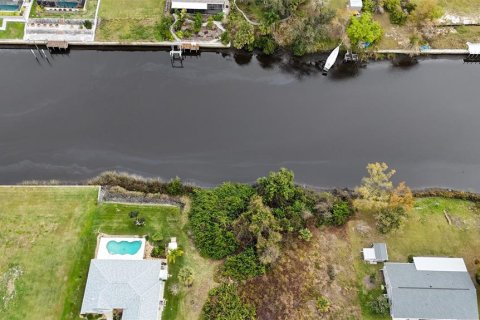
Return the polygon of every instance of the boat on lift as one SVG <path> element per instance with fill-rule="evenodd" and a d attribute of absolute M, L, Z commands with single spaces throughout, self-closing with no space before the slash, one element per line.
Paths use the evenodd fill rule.
<path fill-rule="evenodd" d="M 323 75 L 327 75 L 327 74 L 330 69 L 335 63 L 337 59 L 341 45 L 339 45 L 331 52 L 326 61 L 323 68 Z"/>

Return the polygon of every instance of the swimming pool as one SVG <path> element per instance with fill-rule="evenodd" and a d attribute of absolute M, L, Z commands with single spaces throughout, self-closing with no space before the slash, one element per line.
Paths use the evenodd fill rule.
<path fill-rule="evenodd" d="M 123 260 L 140 260 L 144 259 L 146 241 L 144 237 L 134 236 L 115 236 L 101 235 L 98 240 L 96 254 L 96 259 Z"/>
<path fill-rule="evenodd" d="M 115 255 L 133 255 L 137 253 L 140 249 L 142 245 L 142 241 L 138 240 L 134 241 L 121 241 L 109 240 L 106 246 L 109 253 Z"/>
<path fill-rule="evenodd" d="M 0 4 L 0 11 L 18 11 L 20 7 L 20 5 L 18 4 L 11 4 L 13 5 L 5 4 Z"/>

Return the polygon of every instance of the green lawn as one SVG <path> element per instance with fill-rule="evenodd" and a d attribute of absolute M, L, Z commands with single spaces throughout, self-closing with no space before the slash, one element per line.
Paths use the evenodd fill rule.
<path fill-rule="evenodd" d="M 457 14 L 464 14 L 469 16 L 473 16 L 480 13 L 480 0 L 438 0 L 439 5 L 443 7 L 447 12 Z"/>
<path fill-rule="evenodd" d="M 364 319 L 390 319 L 387 317 L 377 316 L 371 313 L 367 306 L 368 298 L 380 294 L 381 279 L 378 271 L 382 265 L 368 265 L 363 263 L 359 253 L 364 246 L 368 246 L 373 242 L 387 242 L 390 261 L 395 262 L 407 262 L 408 255 L 421 256 L 448 256 L 464 258 L 467 267 L 473 277 L 477 267 L 474 263 L 475 259 L 480 257 L 478 249 L 480 245 L 480 211 L 473 203 L 465 201 L 440 198 L 422 198 L 416 200 L 414 209 L 410 213 L 407 221 L 401 229 L 386 236 L 378 233 L 374 227 L 373 213 L 361 213 L 347 225 L 353 255 L 357 257 L 355 261 L 360 302 Z M 367 288 L 365 284 L 365 278 L 375 273 L 375 288 Z M 357 228 L 359 224 L 365 224 L 371 227 L 370 231 L 364 234 L 358 233 Z M 453 221 L 450 226 L 444 215 L 444 209 Z"/>
<path fill-rule="evenodd" d="M 0 298 L 0 319 L 10 320 L 19 319 L 60 319 L 65 301 L 69 293 L 71 280 L 71 272 L 78 255 L 82 252 L 82 242 L 79 238 L 95 210 L 95 205 L 97 194 L 97 188 L 92 187 L 78 188 L 59 188 L 25 187 L 20 188 L 0 187 L 0 296 L 7 297 L 10 301 L 6 306 Z M 20 275 L 15 276 L 15 270 L 20 270 Z"/>
<path fill-rule="evenodd" d="M 24 33 L 25 24 L 24 23 L 16 22 L 9 22 L 8 24 L 7 22 L 7 26 L 6 30 L 0 31 L 0 39 L 23 39 Z"/>
<path fill-rule="evenodd" d="M 165 7 L 165 0 L 138 0 L 134 2 L 126 0 L 102 0 L 99 13 L 100 21 L 99 27 L 96 35 L 96 39 L 102 41 L 155 41 L 155 25 L 162 20 Z"/>

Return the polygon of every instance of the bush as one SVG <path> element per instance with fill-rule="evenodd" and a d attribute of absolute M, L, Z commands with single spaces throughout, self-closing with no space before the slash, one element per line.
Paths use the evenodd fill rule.
<path fill-rule="evenodd" d="M 178 276 L 179 280 L 186 286 L 189 287 L 193 284 L 194 278 L 194 274 L 192 269 L 188 267 L 182 267 L 184 268 L 180 269 Z"/>
<path fill-rule="evenodd" d="M 193 31 L 196 33 L 200 32 L 202 25 L 202 17 L 201 13 L 197 12 L 194 17 L 194 24 Z"/>
<path fill-rule="evenodd" d="M 222 44 L 227 45 L 230 43 L 231 39 L 230 40 L 230 35 L 228 31 L 226 31 L 222 33 L 220 39 Z"/>
<path fill-rule="evenodd" d="M 132 211 L 129 213 L 129 217 L 132 218 L 136 218 L 138 216 L 139 212 L 137 211 Z"/>
<path fill-rule="evenodd" d="M 232 223 L 240 214 L 246 210 L 250 199 L 254 193 L 253 188 L 247 185 L 230 183 L 225 183 L 215 189 L 207 190 L 198 190 L 193 197 L 192 206 L 189 214 L 190 224 L 195 244 L 201 255 L 216 259 L 221 259 L 231 254 L 237 250 L 238 245 L 232 230 Z"/>
<path fill-rule="evenodd" d="M 387 207 L 380 209 L 380 212 L 375 216 L 376 222 L 376 226 L 378 231 L 383 234 L 386 234 L 390 232 L 399 228 L 407 214 L 403 207 Z"/>
<path fill-rule="evenodd" d="M 173 196 L 179 196 L 183 194 L 184 193 L 183 186 L 181 179 L 177 176 L 166 184 L 165 189 L 166 193 Z"/>
<path fill-rule="evenodd" d="M 154 242 L 159 243 L 157 242 L 162 242 L 164 240 L 164 236 L 162 232 L 157 232 L 152 235 L 148 237 L 150 238 L 149 239 Z"/>
<path fill-rule="evenodd" d="M 137 217 L 134 221 L 134 225 L 138 227 L 143 227 L 145 225 L 146 221 L 144 217 Z"/>
<path fill-rule="evenodd" d="M 166 256 L 165 247 L 161 245 L 158 245 L 154 247 L 151 253 L 151 256 L 157 258 L 166 258 Z"/>
<path fill-rule="evenodd" d="M 476 272 L 475 279 L 476 277 L 476 281 L 480 286 L 480 268 L 478 268 Z"/>
<path fill-rule="evenodd" d="M 85 28 L 90 30 L 91 28 L 92 30 L 92 21 L 88 20 L 85 20 L 83 24 L 83 25 Z"/>
<path fill-rule="evenodd" d="M 254 320 L 256 317 L 256 313 L 255 309 L 252 305 L 244 303 L 237 294 L 237 288 L 233 285 L 223 284 L 218 287 L 210 290 L 209 295 L 202 309 L 202 319 L 211 319 L 234 320 Z"/>
<path fill-rule="evenodd" d="M 410 255 L 412 254 L 408 255 L 407 260 L 409 263 L 413 263 L 414 261 L 414 255 Z"/>
<path fill-rule="evenodd" d="M 379 23 L 375 21 L 372 17 L 370 13 L 366 12 L 359 17 L 352 17 L 346 31 L 351 42 L 353 46 L 358 47 L 362 42 L 369 43 L 374 43 L 378 41 L 382 37 L 383 31 Z"/>
<path fill-rule="evenodd" d="M 220 22 L 222 21 L 224 16 L 223 12 L 219 12 L 214 15 L 213 16 L 213 20 L 218 21 L 216 22 Z"/>
<path fill-rule="evenodd" d="M 316 304 L 317 310 L 321 313 L 325 313 L 329 311 L 330 307 L 330 303 L 328 299 L 326 297 L 322 296 L 321 296 L 317 299 Z"/>
<path fill-rule="evenodd" d="M 387 298 L 383 295 L 380 295 L 370 301 L 369 306 L 372 311 L 373 312 L 377 314 L 386 315 L 390 314 L 389 313 L 389 303 Z"/>
<path fill-rule="evenodd" d="M 341 201 L 339 201 L 335 202 L 332 209 L 332 214 L 328 222 L 333 225 L 340 226 L 344 224 L 348 221 L 348 219 L 352 214 L 352 210 L 348 202 L 339 200 Z"/>
<path fill-rule="evenodd" d="M 229 276 L 236 280 L 245 280 L 259 276 L 265 273 L 265 266 L 261 264 L 253 248 L 250 247 L 241 253 L 234 256 L 228 257 L 225 261 L 223 268 L 224 275 Z"/>
<path fill-rule="evenodd" d="M 403 25 L 407 20 L 408 16 L 408 14 L 404 8 L 402 7 L 401 2 L 400 0 L 385 0 L 384 5 L 385 9 L 389 12 L 389 16 L 391 23 L 399 25 Z"/>
<path fill-rule="evenodd" d="M 170 31 L 170 27 L 172 24 L 174 20 L 172 16 L 169 15 L 162 18 L 160 22 L 155 25 L 155 36 L 156 40 L 161 41 L 169 41 L 173 40 L 173 36 Z"/>
<path fill-rule="evenodd" d="M 309 229 L 305 228 L 299 231 L 299 239 L 301 239 L 308 242 L 312 238 L 312 234 Z"/>
<path fill-rule="evenodd" d="M 206 27 L 210 30 L 213 30 L 215 27 L 214 20 L 212 16 L 210 16 L 207 21 Z"/>

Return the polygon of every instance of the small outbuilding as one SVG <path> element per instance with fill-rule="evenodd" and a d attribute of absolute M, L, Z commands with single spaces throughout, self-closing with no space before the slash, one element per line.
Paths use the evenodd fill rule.
<path fill-rule="evenodd" d="M 364 261 L 365 261 L 371 264 L 376 264 L 379 262 L 384 262 L 388 261 L 388 257 L 387 248 L 385 243 L 374 243 L 371 248 L 363 248 L 362 253 L 363 253 Z"/>
<path fill-rule="evenodd" d="M 228 0 L 169 0 L 170 6 L 171 11 L 181 10 L 185 9 L 189 13 L 194 13 L 198 12 L 204 14 L 215 14 L 221 12 L 227 13 L 229 7 Z"/>
<path fill-rule="evenodd" d="M 363 8 L 363 4 L 362 0 L 349 0 L 348 8 L 352 10 L 357 12 L 361 12 L 362 8 Z"/>

